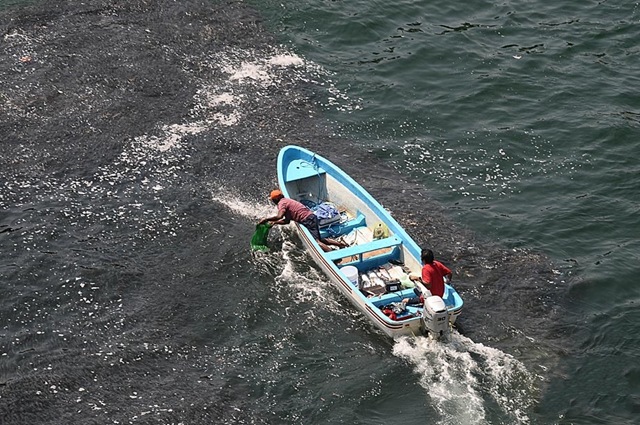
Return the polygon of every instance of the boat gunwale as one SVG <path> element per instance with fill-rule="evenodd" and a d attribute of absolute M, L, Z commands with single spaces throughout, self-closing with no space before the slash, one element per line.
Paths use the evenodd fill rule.
<path fill-rule="evenodd" d="M 285 180 L 285 171 L 291 162 L 297 160 L 304 160 L 314 167 L 318 167 L 337 182 L 345 187 L 353 196 L 358 198 L 366 204 L 381 222 L 385 223 L 394 236 L 398 236 L 410 256 L 420 259 L 420 249 L 417 244 L 382 205 L 365 189 L 345 172 L 337 166 L 323 157 L 299 146 L 289 145 L 281 149 L 277 159 L 278 182 L 280 189 L 285 197 L 292 197 L 287 188 L 287 183 L 295 180 Z M 330 260 L 312 236 L 308 229 L 298 223 L 294 223 L 298 233 L 314 259 L 337 285 L 341 292 L 351 300 L 353 304 L 357 307 L 371 319 L 375 319 L 374 323 L 388 335 L 392 337 L 409 334 L 415 334 L 421 325 L 419 316 L 399 321 L 395 321 L 388 317 L 373 303 L 378 297 L 368 298 L 347 279 L 334 262 Z M 453 293 L 456 304 L 448 308 L 449 313 L 455 318 L 459 315 L 463 307 L 463 301 L 452 286 L 446 285 Z"/>

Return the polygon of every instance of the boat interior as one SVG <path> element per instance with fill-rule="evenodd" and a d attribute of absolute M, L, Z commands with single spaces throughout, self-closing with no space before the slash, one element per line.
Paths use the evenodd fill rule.
<path fill-rule="evenodd" d="M 350 266 L 358 270 L 358 279 L 349 279 L 371 303 L 382 310 L 387 306 L 394 303 L 400 303 L 403 299 L 416 297 L 408 273 L 420 271 L 422 266 L 417 258 L 407 254 L 401 238 L 397 236 L 378 219 L 378 215 L 362 200 L 353 196 L 351 190 L 328 174 L 320 167 L 304 160 L 297 160 L 290 163 L 286 172 L 287 190 L 290 196 L 311 208 L 322 203 L 331 203 L 340 215 L 334 219 L 321 224 L 320 231 L 322 237 L 336 239 L 346 242 L 350 246 L 322 254 L 326 259 L 334 262 L 343 273 Z M 446 289 L 443 299 L 448 306 L 453 306 L 455 302 L 454 296 Z M 407 306 L 406 310 L 398 315 L 398 320 L 411 317 L 413 307 Z"/>
<path fill-rule="evenodd" d="M 320 233 L 323 238 L 337 239 L 347 243 L 348 247 L 337 249 L 323 254 L 326 259 L 335 263 L 348 280 L 356 286 L 369 303 L 389 315 L 388 308 L 394 305 L 401 304 L 403 299 L 415 299 L 414 285 L 408 277 L 411 272 L 419 272 L 422 266 L 417 258 L 408 254 L 401 238 L 379 220 L 378 216 L 366 202 L 354 196 L 348 182 L 344 184 L 338 181 L 315 163 L 300 159 L 289 162 L 285 175 L 286 186 L 289 196 L 301 202 L 312 209 L 323 203 L 331 203 L 340 215 L 331 220 L 320 220 Z M 421 305 L 405 305 L 401 311 L 396 311 L 394 320 L 405 320 L 420 314 Z M 456 303 L 453 295 L 445 288 L 444 300 L 449 307 Z"/>
<path fill-rule="evenodd" d="M 399 297 L 396 292 L 403 290 L 402 282 L 407 286 L 413 286 L 408 278 L 408 270 L 402 270 L 405 255 L 402 246 L 402 240 L 388 229 L 364 203 L 359 204 L 346 196 L 340 198 L 341 187 L 321 169 L 301 166 L 294 170 L 297 179 L 287 183 L 287 188 L 292 197 L 312 209 L 323 203 L 331 203 L 339 214 L 335 219 L 323 224 L 321 219 L 320 228 L 321 236 L 346 242 L 349 246 L 324 253 L 325 259 L 335 262 L 341 270 L 347 266 L 355 267 L 359 274 L 366 274 L 393 267 L 396 275 L 392 278 L 384 273 L 368 285 L 359 285 L 364 295 L 370 297 L 380 297 L 383 303 Z M 413 290 L 409 289 L 408 294 L 401 294 L 402 297 L 413 297 Z M 388 282 L 396 282 L 395 286 Z M 289 177 L 294 177 L 290 172 Z M 375 305 L 379 306 L 377 300 Z"/>

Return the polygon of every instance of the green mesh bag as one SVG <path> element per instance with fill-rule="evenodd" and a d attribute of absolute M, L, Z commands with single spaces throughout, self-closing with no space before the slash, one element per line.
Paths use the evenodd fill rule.
<path fill-rule="evenodd" d="M 269 247 L 267 245 L 267 240 L 269 231 L 271 226 L 268 222 L 263 224 L 259 224 L 256 226 L 256 230 L 251 240 L 251 249 L 254 251 L 262 251 L 264 252 L 269 251 Z"/>

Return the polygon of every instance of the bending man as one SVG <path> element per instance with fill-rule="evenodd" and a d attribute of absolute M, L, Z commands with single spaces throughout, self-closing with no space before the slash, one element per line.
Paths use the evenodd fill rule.
<path fill-rule="evenodd" d="M 306 227 L 322 249 L 326 252 L 331 251 L 330 245 L 341 247 L 349 246 L 347 244 L 330 239 L 321 237 L 319 227 L 318 218 L 311 210 L 301 203 L 295 200 L 289 198 L 285 198 L 281 191 L 276 189 L 270 193 L 270 199 L 278 208 L 278 213 L 274 216 L 262 219 L 258 224 L 269 222 L 274 225 L 284 225 L 293 221 L 301 224 Z"/>

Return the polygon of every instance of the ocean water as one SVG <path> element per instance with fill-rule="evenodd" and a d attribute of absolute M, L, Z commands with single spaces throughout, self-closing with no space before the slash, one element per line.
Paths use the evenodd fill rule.
<path fill-rule="evenodd" d="M 469 2 L 451 5 L 420 1 L 281 1 L 135 0 L 41 1 L 0 1 L 1 48 L 0 113 L 0 326 L 0 424 L 378 424 L 399 421 L 409 424 L 633 424 L 640 413 L 638 242 L 640 98 L 637 2 Z M 301 144 L 337 163 L 377 197 L 421 244 L 429 245 L 454 272 L 454 284 L 466 303 L 452 340 L 444 345 L 422 338 L 387 339 L 345 301 L 304 251 L 291 228 L 271 231 L 272 254 L 252 257 L 248 245 L 257 221 L 273 212 L 265 196 L 276 184 L 275 160 L 285 144 Z"/>

